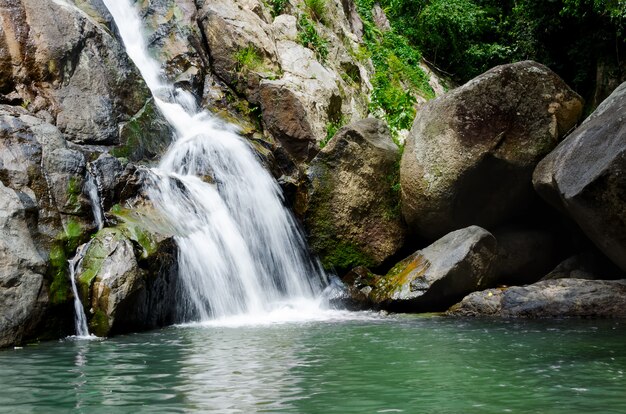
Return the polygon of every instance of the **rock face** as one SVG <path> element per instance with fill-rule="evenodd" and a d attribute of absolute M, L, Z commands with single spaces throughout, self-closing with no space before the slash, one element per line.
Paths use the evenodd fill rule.
<path fill-rule="evenodd" d="M 533 183 L 538 193 L 551 204 L 570 215 L 578 224 L 585 233 L 603 252 L 622 269 L 626 271 L 626 89 L 626 82 L 610 95 L 584 123 L 578 128 L 538 165 L 533 176 Z"/>
<path fill-rule="evenodd" d="M 12 100 L 25 106 L 34 113 L 45 112 L 40 115 L 51 121 L 64 133 L 66 138 L 77 143 L 114 144 L 119 143 L 118 124 L 127 120 L 141 109 L 149 94 L 140 76 L 126 55 L 122 47 L 103 26 L 69 2 L 41 2 L 34 0 L 9 0 L 7 5 L 0 12 L 3 23 L 3 35 L 0 39 L 0 60 L 11 63 L 0 76 L 4 79 L 11 79 L 4 84 L 5 102 Z"/>
<path fill-rule="evenodd" d="M 47 291 L 44 286 L 44 276 L 47 268 L 45 257 L 39 252 L 35 243 L 32 238 L 29 222 L 32 217 L 36 215 L 36 207 L 31 200 L 26 199 L 27 195 L 6 187 L 0 181 L 0 260 L 1 264 L 0 269 L 0 348 L 20 341 L 32 334 L 34 329 L 47 308 L 48 302 Z"/>
<path fill-rule="evenodd" d="M 402 204 L 403 215 L 411 228 L 424 237 L 435 238 L 455 229 L 474 224 L 491 227 L 520 212 L 532 198 L 531 176 L 535 166 L 576 123 L 582 112 L 582 100 L 556 75 L 547 68 L 534 62 L 527 61 L 497 67 L 445 95 L 426 104 L 418 113 L 407 141 L 401 164 Z"/>
<path fill-rule="evenodd" d="M 398 197 L 392 188 L 397 177 L 397 164 L 400 156 L 398 148 L 392 140 L 388 129 L 384 123 L 374 118 L 368 118 L 349 125 L 341 129 L 311 163 L 307 173 L 308 182 L 306 192 L 300 196 L 300 207 L 309 236 L 310 245 L 319 256 L 326 267 L 344 270 L 360 265 L 376 267 L 397 252 L 404 242 L 405 229 L 398 211 Z"/>
<path fill-rule="evenodd" d="M 90 211 L 88 203 L 81 191 L 85 166 L 83 155 L 79 152 L 69 149 L 59 130 L 51 124 L 33 116 L 24 108 L 0 105 L 0 309 L 0 346 L 5 346 L 23 341 L 59 328 L 57 315 L 69 301 L 69 284 L 66 271 L 66 256 L 75 248 L 84 228 L 90 225 L 91 220 L 81 218 Z M 45 327 L 38 326 L 43 324 L 45 315 Z"/>
<path fill-rule="evenodd" d="M 106 228 L 98 232 L 87 248 L 83 259 L 78 266 L 77 277 L 80 289 L 82 302 L 89 304 L 87 311 L 90 321 L 90 332 L 103 337 L 113 334 L 148 329 L 174 322 L 175 318 L 175 302 L 177 290 L 175 277 L 175 246 L 171 238 L 162 238 L 143 232 L 136 227 L 123 226 L 116 228 Z"/>
<path fill-rule="evenodd" d="M 599 280 L 565 279 L 558 279 L 539 282 L 535 284 L 523 287 L 513 287 L 506 289 L 490 289 L 485 291 L 472 293 L 450 309 L 449 313 L 453 315 L 472 316 L 527 317 L 531 318 L 571 316 L 576 317 L 626 317 L 626 280 L 606 281 Z"/>
<path fill-rule="evenodd" d="M 343 279 L 349 286 L 352 297 L 356 302 L 369 303 L 376 307 L 399 312 L 423 312 L 444 310 L 467 294 L 490 285 L 493 280 L 493 265 L 497 247 L 495 238 L 487 231 L 476 225 L 450 233 L 426 248 L 416 252 L 393 267 L 387 275 L 381 277 L 372 274 L 363 268 L 357 268 Z"/>

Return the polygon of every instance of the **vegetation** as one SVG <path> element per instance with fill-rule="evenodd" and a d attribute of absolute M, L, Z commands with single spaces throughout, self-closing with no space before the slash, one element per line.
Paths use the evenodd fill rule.
<path fill-rule="evenodd" d="M 326 16 L 326 0 L 304 0 L 305 5 L 308 13 L 311 18 L 316 21 L 324 23 Z"/>
<path fill-rule="evenodd" d="M 337 119 L 333 120 L 331 119 L 326 125 L 326 137 L 320 143 L 320 148 L 324 148 L 340 128 L 344 126 L 347 122 L 346 117 L 342 116 Z"/>
<path fill-rule="evenodd" d="M 403 34 L 410 43 L 418 48 L 429 62 L 448 73 L 459 82 L 464 82 L 496 65 L 527 59 L 532 59 L 547 65 L 564 78 L 566 82 L 584 96 L 591 97 L 595 84 L 597 66 L 603 65 L 613 69 L 617 78 L 624 77 L 624 65 L 620 59 L 626 54 L 626 0 L 556 0 L 544 2 L 529 0 L 380 0 L 395 30 Z M 371 7 L 372 0 L 359 0 L 363 8 Z"/>
<path fill-rule="evenodd" d="M 236 64 L 236 69 L 238 73 L 245 73 L 256 70 L 262 67 L 263 63 L 263 58 L 255 48 L 251 45 L 237 51 L 234 56 Z"/>
<path fill-rule="evenodd" d="M 273 18 L 283 13 L 284 10 L 288 3 L 288 0 L 266 0 L 266 4 L 270 7 L 271 14 Z"/>
<path fill-rule="evenodd" d="M 316 29 L 314 24 L 307 15 L 303 14 L 299 17 L 297 25 L 299 30 L 298 35 L 298 42 L 304 46 L 314 51 L 318 59 L 323 63 L 328 55 L 327 43 L 319 34 Z"/>
<path fill-rule="evenodd" d="M 415 116 L 416 96 L 422 96 L 427 99 L 434 97 L 434 92 L 428 83 L 428 77 L 420 67 L 421 56 L 417 48 L 409 43 L 408 39 L 394 29 L 384 32 L 377 29 L 373 21 L 371 11 L 374 4 L 373 0 L 357 0 L 357 5 L 364 22 L 365 50 L 358 53 L 372 59 L 376 72 L 372 79 L 371 111 L 385 119 L 391 129 L 395 140 L 400 130 L 409 129 Z"/>

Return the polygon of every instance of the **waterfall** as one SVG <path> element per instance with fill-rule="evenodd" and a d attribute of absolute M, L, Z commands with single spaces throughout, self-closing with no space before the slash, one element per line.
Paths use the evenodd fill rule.
<path fill-rule="evenodd" d="M 90 243 L 87 243 L 82 245 L 78 248 L 75 257 L 67 261 L 68 262 L 70 273 L 71 286 L 74 297 L 75 319 L 75 323 L 76 337 L 81 338 L 91 337 L 88 330 L 87 320 L 82 303 L 78 294 L 76 280 L 77 269 Z"/>
<path fill-rule="evenodd" d="M 87 164 L 86 189 L 89 197 L 93 215 L 97 226 L 98 230 L 102 229 L 104 225 L 104 218 L 101 199 L 99 195 L 99 187 L 96 173 L 91 166 L 91 164 Z"/>
<path fill-rule="evenodd" d="M 267 313 L 304 299 L 312 301 L 319 293 L 327 278 L 318 263 L 310 258 L 305 241 L 291 213 L 284 208 L 281 190 L 276 182 L 260 163 L 248 142 L 238 135 L 236 129 L 199 108 L 193 95 L 164 81 L 159 64 L 148 54 L 139 15 L 128 0 L 103 0 L 113 17 L 128 54 L 139 69 L 161 112 L 175 131 L 174 142 L 152 173 L 147 192 L 152 203 L 168 220 L 174 232 L 179 251 L 179 275 L 183 283 L 185 295 L 180 307 L 185 320 L 207 320 L 235 315 Z"/>

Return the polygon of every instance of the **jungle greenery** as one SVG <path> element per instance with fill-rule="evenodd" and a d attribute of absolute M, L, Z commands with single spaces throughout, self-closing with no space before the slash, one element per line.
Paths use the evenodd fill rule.
<path fill-rule="evenodd" d="M 436 67 L 446 72 L 456 81 L 464 82 L 496 65 L 527 59 L 532 59 L 547 65 L 564 78 L 567 83 L 585 97 L 591 97 L 595 84 L 597 67 L 602 66 L 613 71 L 610 75 L 618 79 L 624 79 L 626 48 L 626 0 L 552 0 L 548 1 L 526 0 L 378 0 L 389 18 L 395 33 L 399 33 L 421 52 L 426 60 Z M 368 13 L 375 0 L 358 0 L 360 11 L 365 20 L 369 19 Z"/>

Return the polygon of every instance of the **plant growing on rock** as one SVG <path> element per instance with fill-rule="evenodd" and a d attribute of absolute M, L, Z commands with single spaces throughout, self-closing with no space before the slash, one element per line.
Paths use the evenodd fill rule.
<path fill-rule="evenodd" d="M 251 45 L 239 50 L 235 53 L 234 57 L 236 64 L 236 69 L 238 73 L 245 73 L 256 70 L 262 67 L 263 63 L 263 58 L 255 48 Z"/>
<path fill-rule="evenodd" d="M 316 29 L 314 23 L 305 15 L 303 14 L 299 17 L 297 26 L 299 30 L 297 39 L 300 44 L 314 51 L 318 59 L 323 63 L 328 55 L 327 43 L 319 34 Z"/>
<path fill-rule="evenodd" d="M 324 23 L 326 16 L 326 0 L 304 0 L 307 11 L 311 18 L 317 21 Z"/>

